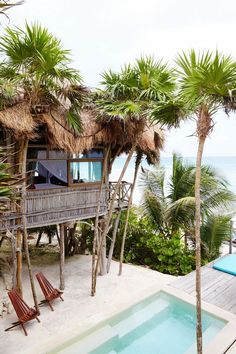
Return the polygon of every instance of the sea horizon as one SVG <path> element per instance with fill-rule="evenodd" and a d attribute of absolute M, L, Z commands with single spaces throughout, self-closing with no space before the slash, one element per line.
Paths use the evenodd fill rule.
<path fill-rule="evenodd" d="M 211 166 L 222 176 L 226 179 L 229 184 L 229 188 L 236 194 L 236 156 L 226 155 L 220 156 L 203 156 L 202 164 L 206 164 Z M 113 165 L 112 172 L 110 175 L 110 181 L 117 181 L 119 177 L 121 171 L 126 159 L 126 155 L 122 155 L 115 160 Z M 170 175 L 172 167 L 172 156 L 160 156 L 160 165 L 166 169 L 166 178 Z M 128 182 L 132 182 L 135 166 L 135 156 L 131 160 L 123 179 Z M 137 183 L 134 194 L 134 204 L 138 205 L 141 203 L 142 195 L 142 190 L 139 184 L 140 169 Z M 188 163 L 195 164 L 196 160 L 196 156 L 182 156 L 184 161 Z M 149 166 L 147 162 L 144 158 L 142 162 L 142 167 L 146 169 L 151 169 L 152 167 L 150 164 Z"/>

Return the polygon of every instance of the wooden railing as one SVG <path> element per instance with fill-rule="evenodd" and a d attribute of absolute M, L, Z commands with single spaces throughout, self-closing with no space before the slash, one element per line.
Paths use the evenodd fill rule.
<path fill-rule="evenodd" d="M 122 181 L 120 185 L 116 194 L 115 201 L 115 207 L 120 208 L 126 208 L 128 205 L 129 198 L 130 196 L 132 184 L 128 182 Z M 109 200 L 111 200 L 113 195 L 115 192 L 117 186 L 117 182 L 109 182 Z"/>
<path fill-rule="evenodd" d="M 26 212 L 27 228 L 39 227 L 77 220 L 95 217 L 100 193 L 100 184 L 96 185 L 75 187 L 67 187 L 55 189 L 35 190 L 28 190 L 26 196 L 25 204 Z M 129 198 L 131 189 L 131 183 L 126 182 L 122 182 L 116 194 L 115 203 L 115 208 L 127 208 Z M 0 230 L 15 229 L 21 226 L 21 214 L 11 211 L 0 223 Z M 109 203 L 116 188 L 117 182 L 109 182 L 109 189 L 104 185 L 100 207 L 100 215 L 104 215 L 109 207 Z"/>
<path fill-rule="evenodd" d="M 26 211 L 27 227 L 29 228 L 49 225 L 95 217 L 100 190 L 100 185 L 93 186 L 81 187 L 67 187 L 55 189 L 35 190 L 31 190 L 27 191 L 26 199 L 25 201 Z M 8 227 L 12 229 L 18 227 L 15 221 L 22 216 L 16 213 L 9 213 L 9 214 L 0 229 Z M 100 210 L 101 215 L 106 213 L 107 207 L 108 190 L 104 185 L 102 196 Z"/>

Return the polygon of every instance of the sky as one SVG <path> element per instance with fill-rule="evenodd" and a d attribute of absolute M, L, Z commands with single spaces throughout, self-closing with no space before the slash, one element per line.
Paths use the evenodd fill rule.
<path fill-rule="evenodd" d="M 125 63 L 132 62 L 142 55 L 153 55 L 158 59 L 162 58 L 172 64 L 178 53 L 193 48 L 197 50 L 209 49 L 213 50 L 217 49 L 236 58 L 235 34 L 236 30 L 236 0 L 109 0 L 26 0 L 25 4 L 9 11 L 10 26 L 16 26 L 23 27 L 25 22 L 37 22 L 46 27 L 61 40 L 66 49 L 71 49 L 73 57 L 73 66 L 81 71 L 86 86 L 97 87 L 101 80 L 100 73 L 110 68 L 117 71 Z M 214 131 L 206 144 L 204 156 L 236 156 L 236 115 L 227 118 L 222 111 L 215 118 L 215 124 Z M 195 130 L 195 122 L 190 122 L 182 125 L 180 129 L 166 132 L 166 143 L 163 156 L 170 156 L 174 150 L 186 156 L 196 156 L 197 140 L 193 135 Z M 3 20 L 1 33 L 8 21 Z"/>

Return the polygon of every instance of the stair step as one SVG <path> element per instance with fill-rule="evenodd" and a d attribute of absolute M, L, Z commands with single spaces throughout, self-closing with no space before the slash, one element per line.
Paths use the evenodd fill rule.
<path fill-rule="evenodd" d="M 95 350 L 102 345 L 107 342 L 110 341 L 116 337 L 117 337 L 117 334 L 111 326 L 107 325 L 106 325 L 101 328 L 95 331 L 78 341 L 77 341 L 69 346 L 65 349 L 59 352 L 61 354 L 77 354 L 79 353 L 88 354 Z"/>
<path fill-rule="evenodd" d="M 123 337 L 125 335 L 148 320 L 157 314 L 165 309 L 169 306 L 169 302 L 164 299 L 158 298 L 157 300 L 146 306 L 138 311 L 134 313 L 130 316 L 119 322 L 115 325 L 114 324 L 113 328 L 115 331 L 119 336 L 119 337 Z"/>

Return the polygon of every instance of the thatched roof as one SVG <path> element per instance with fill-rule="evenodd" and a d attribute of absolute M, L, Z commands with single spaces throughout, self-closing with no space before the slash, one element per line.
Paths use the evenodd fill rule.
<path fill-rule="evenodd" d="M 0 111 L 0 124 L 1 124 L 7 129 L 12 130 L 16 138 L 23 136 L 23 137 L 27 137 L 30 139 L 34 137 L 37 124 L 33 118 L 30 112 L 30 107 L 28 103 L 23 102 L 18 104 L 17 104 L 4 110 Z"/>
<path fill-rule="evenodd" d="M 129 120 L 125 123 L 118 119 L 103 119 L 98 121 L 96 112 L 91 109 L 82 109 L 81 116 L 83 127 L 83 133 L 76 136 L 66 124 L 65 116 L 66 112 L 63 107 L 53 109 L 49 112 L 35 116 L 31 115 L 29 105 L 24 102 L 15 105 L 0 112 L 0 123 L 7 129 L 12 131 L 16 139 L 28 137 L 30 139 L 37 138 L 37 127 L 42 123 L 47 125 L 49 142 L 53 146 L 66 151 L 76 153 L 82 152 L 85 150 L 89 150 L 99 145 L 108 146 L 110 143 L 113 156 L 118 154 L 125 153 L 129 151 L 138 132 L 143 132 L 138 140 L 137 149 L 146 155 L 148 162 L 153 163 L 157 162 L 159 158 L 159 152 L 163 145 L 164 138 L 163 133 L 157 126 L 153 127 L 146 127 L 144 121 L 135 121 Z"/>

